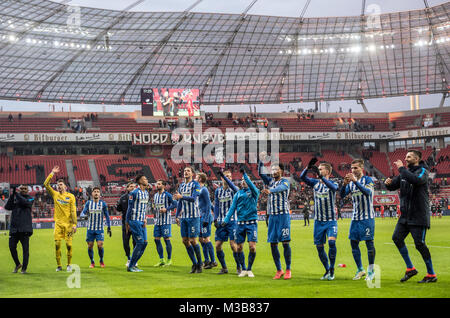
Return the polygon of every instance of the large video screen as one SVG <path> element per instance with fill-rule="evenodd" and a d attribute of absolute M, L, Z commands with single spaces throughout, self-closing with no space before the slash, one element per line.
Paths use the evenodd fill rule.
<path fill-rule="evenodd" d="M 153 116 L 200 116 L 199 89 L 157 88 L 152 88 L 153 112 Z"/>

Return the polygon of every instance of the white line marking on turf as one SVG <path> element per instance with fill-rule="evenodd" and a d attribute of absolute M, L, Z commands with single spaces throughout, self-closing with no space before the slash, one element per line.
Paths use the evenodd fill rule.
<path fill-rule="evenodd" d="M 427 244 L 428 247 L 439 248 L 450 248 L 450 247 L 446 246 L 439 246 L 429 245 Z M 393 243 L 385 243 L 383 244 L 396 245 Z M 410 244 L 408 245 L 410 246 L 412 245 Z M 409 244 L 405 244 L 407 245 Z"/>

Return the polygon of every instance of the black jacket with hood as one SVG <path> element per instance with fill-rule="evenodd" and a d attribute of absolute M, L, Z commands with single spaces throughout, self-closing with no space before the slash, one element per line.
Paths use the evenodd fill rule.
<path fill-rule="evenodd" d="M 401 215 L 398 222 L 409 225 L 425 226 L 430 229 L 430 210 L 428 186 L 428 167 L 424 161 L 420 161 L 419 165 L 399 168 L 400 175 L 392 179 L 391 185 L 386 185 L 386 188 L 391 191 L 400 189 L 400 207 Z"/>
<path fill-rule="evenodd" d="M 34 200 L 31 196 L 27 195 L 22 195 L 19 193 L 15 193 L 15 188 L 11 194 L 9 199 L 4 207 L 7 210 L 11 210 L 10 234 L 19 233 L 27 233 L 31 236 L 33 232 L 32 221 L 32 207 Z"/>

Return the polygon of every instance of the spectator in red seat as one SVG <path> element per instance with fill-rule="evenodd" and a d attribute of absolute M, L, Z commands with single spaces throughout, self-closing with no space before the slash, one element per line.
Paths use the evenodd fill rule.
<path fill-rule="evenodd" d="M 8 117 L 8 119 L 11 123 L 13 121 L 13 117 L 11 113 L 10 113 Z"/>

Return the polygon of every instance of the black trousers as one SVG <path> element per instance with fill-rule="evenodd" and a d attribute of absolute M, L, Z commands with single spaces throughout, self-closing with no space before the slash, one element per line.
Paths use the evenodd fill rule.
<path fill-rule="evenodd" d="M 425 240 L 426 232 L 427 228 L 425 226 L 415 225 L 411 225 L 400 223 L 398 222 L 396 226 L 393 234 L 392 239 L 396 246 L 400 249 L 405 245 L 404 240 L 410 232 L 414 241 L 416 249 L 420 252 L 424 260 L 426 259 L 430 259 L 431 257 L 428 247 L 426 245 Z"/>
<path fill-rule="evenodd" d="M 309 216 L 305 216 L 307 217 L 304 217 L 304 222 L 305 226 L 307 222 L 309 226 Z"/>
<path fill-rule="evenodd" d="M 130 257 L 130 238 L 132 238 L 131 231 L 129 231 L 127 235 L 126 230 L 126 225 L 122 225 L 122 233 L 123 247 L 125 251 L 127 257 Z M 136 244 L 135 240 L 133 238 L 132 242 L 133 244 L 133 248 L 135 248 Z"/>
<path fill-rule="evenodd" d="M 22 245 L 23 255 L 22 270 L 26 270 L 28 265 L 29 259 L 29 243 L 30 233 L 24 232 L 17 232 L 15 233 L 10 233 L 9 242 L 9 247 L 11 254 L 12 257 L 16 265 L 17 266 L 21 264 L 18 258 L 17 247 L 19 241 Z"/>

